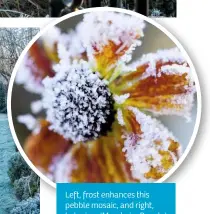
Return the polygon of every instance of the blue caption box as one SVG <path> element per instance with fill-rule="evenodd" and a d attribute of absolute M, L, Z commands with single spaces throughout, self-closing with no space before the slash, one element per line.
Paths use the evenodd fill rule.
<path fill-rule="evenodd" d="M 176 193 L 175 184 L 164 183 L 160 184 L 157 183 L 153 184 L 139 184 L 135 183 L 123 184 L 89 184 L 86 183 L 82 184 L 57 184 L 57 214 L 176 214 Z"/>

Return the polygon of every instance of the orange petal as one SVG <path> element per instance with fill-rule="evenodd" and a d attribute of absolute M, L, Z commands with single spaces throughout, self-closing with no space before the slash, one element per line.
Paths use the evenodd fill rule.
<path fill-rule="evenodd" d="M 133 133 L 128 130 L 125 131 L 124 137 L 125 139 L 123 151 L 124 150 L 127 161 L 131 164 L 132 176 L 135 178 L 140 180 L 140 182 L 149 182 L 160 179 L 162 177 L 176 164 L 181 155 L 181 147 L 173 135 L 158 121 L 146 115 L 138 110 L 137 108 L 130 107 L 127 111 L 131 112 L 133 119 L 138 126 L 141 131 L 137 133 Z"/>
<path fill-rule="evenodd" d="M 101 74 L 103 78 L 108 79 L 110 79 L 114 71 L 115 65 L 118 60 L 124 55 L 126 54 L 126 52 L 129 48 L 129 46 L 125 46 L 123 47 L 122 48 L 123 44 L 121 41 L 120 44 L 116 44 L 112 41 L 108 41 L 108 44 L 104 46 L 102 50 L 100 51 L 95 47 L 94 46 L 95 51 L 94 58 L 95 56 L 96 64 L 95 69 Z"/>
<path fill-rule="evenodd" d="M 150 111 L 157 114 L 175 114 L 179 115 L 188 116 L 192 106 L 195 89 L 194 83 L 190 76 L 191 74 L 190 68 L 181 54 L 178 49 L 172 49 L 170 50 L 166 50 L 160 51 L 154 54 L 145 55 L 139 63 L 135 64 L 136 71 L 127 73 L 123 75 L 119 78 L 114 81 L 110 86 L 115 93 L 120 95 L 125 94 L 129 94 L 129 98 L 124 102 L 124 105 L 137 107 L 143 110 Z"/>
<path fill-rule="evenodd" d="M 57 47 L 59 39 L 62 37 L 61 30 L 58 28 L 54 26 L 55 27 L 52 27 L 40 37 L 38 41 L 40 46 L 41 46 L 42 50 L 42 52 L 44 51 L 48 58 L 53 62 L 57 63 L 59 62 L 58 51 L 57 52 L 58 47 Z"/>
<path fill-rule="evenodd" d="M 129 15 L 123 15 L 118 13 L 108 12 L 96 12 L 89 14 L 85 14 L 83 22 L 77 27 L 77 33 L 81 39 L 83 45 L 87 51 L 87 55 L 90 61 L 94 62 L 93 63 L 94 70 L 100 73 L 102 77 L 108 80 L 112 77 L 114 71 L 119 60 L 122 61 L 126 61 L 130 60 L 130 55 L 132 51 L 136 46 L 142 44 L 139 40 L 143 35 L 144 21 L 138 18 L 132 17 Z"/>
<path fill-rule="evenodd" d="M 41 120 L 40 123 L 41 128 L 39 133 L 37 134 L 32 134 L 32 135 L 28 137 L 25 143 L 24 148 L 26 154 L 32 163 L 38 168 L 46 174 L 53 174 L 52 170 L 51 172 L 51 167 L 54 163 L 56 161 L 67 152 L 71 145 L 72 144 L 64 139 L 64 138 L 48 129 L 49 124 L 45 120 Z"/>
<path fill-rule="evenodd" d="M 116 123 L 115 125 L 113 133 L 108 136 L 99 138 L 98 140 L 87 143 L 79 143 L 75 144 L 58 164 L 56 168 L 58 169 L 55 174 L 56 181 L 59 182 L 130 182 L 137 181 L 131 176 L 130 164 L 126 160 L 124 153 L 121 151 L 124 145 L 121 137 L 122 135 L 121 128 Z"/>
<path fill-rule="evenodd" d="M 38 71 L 33 72 L 33 70 L 32 69 L 32 74 L 36 77 L 42 80 L 43 79 L 47 76 L 53 77 L 54 75 L 54 73 L 52 69 L 52 63 L 51 61 L 46 54 L 46 52 L 44 52 L 42 47 L 39 42 L 35 42 L 31 47 L 29 50 L 29 54 L 32 59 L 38 70 Z"/>
<path fill-rule="evenodd" d="M 48 58 L 55 63 L 58 63 L 60 60 L 58 56 L 57 49 L 57 44 L 58 46 L 57 42 L 53 44 L 52 47 L 47 46 L 44 42 L 43 45 L 43 47 Z"/>

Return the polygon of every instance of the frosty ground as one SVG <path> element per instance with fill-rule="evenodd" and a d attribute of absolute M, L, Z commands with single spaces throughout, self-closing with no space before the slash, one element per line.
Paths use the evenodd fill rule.
<path fill-rule="evenodd" d="M 9 178 L 7 174 L 8 167 L 7 163 L 10 158 L 15 151 L 15 145 L 14 143 L 9 129 L 7 117 L 5 114 L 0 114 L 0 213 L 3 214 L 8 214 L 10 211 L 15 205 L 17 201 L 17 200 L 13 191 Z"/>

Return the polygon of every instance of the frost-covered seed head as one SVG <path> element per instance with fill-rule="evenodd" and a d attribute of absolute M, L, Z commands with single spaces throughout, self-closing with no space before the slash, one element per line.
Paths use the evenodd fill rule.
<path fill-rule="evenodd" d="M 101 135 L 105 135 L 110 128 L 114 119 L 113 101 L 112 96 L 105 82 L 99 78 L 99 75 L 91 70 L 85 62 L 81 62 L 79 63 L 74 63 L 71 67 L 65 66 L 57 66 L 57 69 L 62 69 L 52 78 L 46 78 L 44 81 L 45 91 L 43 99 L 44 103 L 44 107 L 47 111 L 47 119 L 51 124 L 51 129 L 68 139 L 72 140 L 74 142 L 93 140 Z"/>

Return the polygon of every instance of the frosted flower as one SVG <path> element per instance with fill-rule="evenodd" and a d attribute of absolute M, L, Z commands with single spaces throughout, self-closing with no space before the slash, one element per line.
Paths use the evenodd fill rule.
<path fill-rule="evenodd" d="M 42 105 L 32 105 L 36 109 L 42 107 L 46 113 L 46 118 L 41 123 L 39 133 L 30 135 L 26 142 L 26 152 L 32 162 L 47 176 L 55 182 L 150 182 L 160 179 L 173 167 L 182 155 L 182 145 L 176 138 L 162 123 L 153 117 L 157 115 L 177 115 L 189 119 L 192 107 L 195 90 L 194 82 L 191 76 L 191 69 L 178 48 L 174 48 L 144 55 L 134 63 L 129 64 L 134 49 L 140 45 L 145 25 L 144 21 L 130 16 L 112 12 L 93 13 L 84 14 L 84 20 L 77 26 L 75 30 L 65 34 L 58 30 L 54 29 L 59 38 L 52 37 L 46 42 L 46 36 L 41 37 L 39 41 L 35 43 L 46 55 L 51 64 L 51 72 L 45 72 L 42 78 Z M 41 67 L 42 60 L 33 60 L 38 63 L 37 67 Z M 37 50 L 31 55 L 39 57 L 39 50 Z"/>

